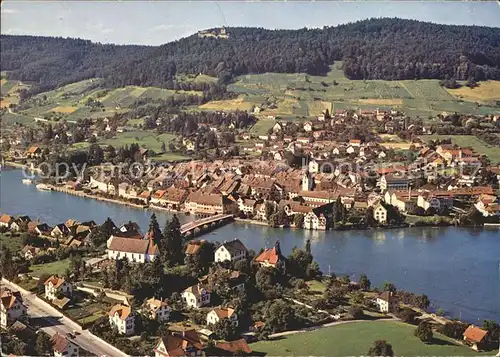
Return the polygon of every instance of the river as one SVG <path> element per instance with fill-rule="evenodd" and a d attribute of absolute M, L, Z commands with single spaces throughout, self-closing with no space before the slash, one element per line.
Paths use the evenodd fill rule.
<path fill-rule="evenodd" d="M 443 308 L 450 317 L 460 317 L 470 322 L 481 323 L 483 319 L 494 319 L 500 322 L 500 231 L 496 229 L 469 229 L 453 227 L 358 231 L 331 231 L 327 232 L 279 229 L 237 222 L 223 227 L 202 237 L 212 241 L 223 241 L 238 238 L 250 249 L 258 251 L 263 247 L 271 247 L 278 239 L 285 255 L 289 254 L 293 246 L 303 247 L 307 239 L 311 240 L 312 252 L 324 273 L 333 272 L 339 275 L 346 274 L 356 280 L 361 272 L 367 274 L 373 284 L 379 285 L 386 281 L 392 282 L 399 288 L 428 295 L 434 308 Z M 38 191 L 35 186 L 22 184 L 22 171 L 3 168 L 0 179 L 0 205 L 2 213 L 14 215 L 26 214 L 52 225 L 72 218 L 80 220 L 94 220 L 100 224 L 109 216 L 117 224 L 131 220 L 137 222 L 143 229 L 147 229 L 150 215 L 155 212 L 161 227 L 172 214 L 164 211 L 146 210 L 69 195 L 63 193 Z M 180 221 L 185 223 L 195 217 L 178 214 Z"/>

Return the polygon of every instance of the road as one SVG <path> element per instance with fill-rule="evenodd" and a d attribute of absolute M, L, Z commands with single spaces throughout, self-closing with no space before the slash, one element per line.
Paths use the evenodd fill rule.
<path fill-rule="evenodd" d="M 20 290 L 22 294 L 24 302 L 28 309 L 28 316 L 32 319 L 40 319 L 41 329 L 52 336 L 56 333 L 67 335 L 75 330 L 80 332 L 72 341 L 87 351 L 98 356 L 116 356 L 122 357 L 129 356 L 108 344 L 96 338 L 86 330 L 81 330 L 77 324 L 68 318 L 60 314 L 57 310 L 41 299 L 36 298 L 35 294 L 31 293 L 26 293 L 15 285 L 9 283 L 3 278 L 2 285 L 13 290 Z"/>

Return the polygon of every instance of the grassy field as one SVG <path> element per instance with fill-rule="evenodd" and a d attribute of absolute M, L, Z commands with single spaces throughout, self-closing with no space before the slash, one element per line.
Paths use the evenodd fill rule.
<path fill-rule="evenodd" d="M 49 275 L 55 274 L 64 275 L 65 271 L 69 266 L 70 261 L 67 257 L 67 259 L 51 262 L 50 263 L 33 265 L 30 268 L 31 272 L 30 273 L 32 276 L 39 277 L 44 274 L 51 274 Z"/>
<path fill-rule="evenodd" d="M 455 135 L 451 136 L 445 135 L 427 135 L 420 138 L 427 141 L 439 139 L 446 139 L 450 138 L 452 141 L 452 143 L 462 147 L 470 147 L 476 152 L 488 156 L 492 163 L 500 163 L 500 147 L 495 147 L 485 143 L 474 136 L 462 135 Z"/>
<path fill-rule="evenodd" d="M 234 83 L 228 86 L 229 90 L 240 94 L 238 106 L 242 107 L 244 102 L 258 104 L 273 102 L 277 107 L 273 109 L 266 109 L 262 114 L 284 117 L 314 117 L 318 115 L 325 109 L 333 110 L 342 109 L 371 109 L 380 108 L 387 109 L 392 108 L 404 110 L 407 114 L 424 118 L 446 112 L 461 112 L 469 114 L 492 114 L 499 111 L 496 107 L 476 104 L 497 104 L 491 101 L 499 96 L 500 81 L 490 81 L 482 83 L 478 88 L 472 90 L 474 95 L 463 89 L 460 93 L 450 92 L 441 87 L 438 80 L 408 80 L 394 81 L 372 80 L 351 80 L 345 77 L 340 67 L 340 62 L 332 66 L 330 72 L 325 76 L 311 76 L 304 74 L 293 74 L 271 73 L 246 75 L 238 77 Z M 206 103 L 205 107 L 210 107 L 213 103 Z M 216 109 L 224 109 L 219 104 Z"/>
<path fill-rule="evenodd" d="M 225 100 L 216 101 L 212 101 L 199 106 L 199 108 L 206 110 L 250 110 L 253 106 L 252 102 L 245 101 L 243 96 L 239 96 L 238 98 Z"/>
<path fill-rule="evenodd" d="M 276 122 L 275 120 L 265 118 L 267 119 L 259 119 L 251 129 L 250 132 L 255 135 L 266 135 L 268 134 L 268 130 L 274 126 Z"/>
<path fill-rule="evenodd" d="M 450 94 L 460 99 L 477 102 L 485 103 L 489 103 L 493 101 L 500 101 L 500 81 L 484 81 L 486 82 L 481 82 L 479 86 L 475 88 L 471 88 L 464 86 L 460 88 L 456 89 L 446 89 Z"/>
<path fill-rule="evenodd" d="M 157 135 L 156 133 L 147 131 L 136 130 L 131 132 L 119 133 L 114 137 L 110 139 L 101 140 L 97 143 L 101 145 L 113 145 L 115 148 L 136 143 L 141 147 L 155 151 L 155 153 L 160 154 L 162 143 L 164 142 L 167 150 L 164 154 L 152 157 L 154 161 L 170 161 L 186 159 L 186 156 L 168 151 L 169 143 L 176 135 L 166 133 L 166 134 Z"/>
<path fill-rule="evenodd" d="M 292 335 L 276 341 L 262 341 L 249 345 L 254 353 L 264 353 L 269 356 L 355 356 L 366 355 L 374 340 L 386 340 L 392 345 L 395 355 L 400 356 L 466 356 L 489 355 L 485 353 L 478 353 L 464 346 L 458 346 L 445 336 L 435 334 L 433 343 L 428 345 L 423 343 L 413 335 L 415 327 L 403 323 L 390 321 L 369 321 L 365 322 L 351 323 L 321 329 L 311 332 Z"/>

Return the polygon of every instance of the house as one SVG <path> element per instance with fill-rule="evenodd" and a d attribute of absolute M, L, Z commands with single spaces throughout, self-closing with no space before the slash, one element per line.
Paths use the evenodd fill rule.
<path fill-rule="evenodd" d="M 44 284 L 45 288 L 45 298 L 51 301 L 57 299 L 59 295 L 62 295 L 71 298 L 72 294 L 72 285 L 64 278 L 57 275 L 53 275 L 46 280 Z"/>
<path fill-rule="evenodd" d="M 473 325 L 471 325 L 463 332 L 464 343 L 469 346 L 474 350 L 479 351 L 483 348 L 488 332 L 484 330 Z"/>
<path fill-rule="evenodd" d="M 0 216 L 0 227 L 3 227 L 10 228 L 10 226 L 14 221 L 13 217 L 9 215 L 5 214 L 4 214 Z"/>
<path fill-rule="evenodd" d="M 160 300 L 153 297 L 147 300 L 144 306 L 143 311 L 150 319 L 160 321 L 158 322 L 168 321 L 170 316 L 171 309 L 168 305 L 166 301 Z"/>
<path fill-rule="evenodd" d="M 279 243 L 277 242 L 275 246 L 275 247 L 267 249 L 267 248 L 258 256 L 255 258 L 255 262 L 256 262 L 262 266 L 266 267 L 270 267 L 277 268 L 281 260 L 283 259 L 279 248 Z"/>
<path fill-rule="evenodd" d="M 327 220 L 325 216 L 321 213 L 317 213 L 313 210 L 312 210 L 304 216 L 303 228 L 313 230 L 326 230 L 327 228 Z"/>
<path fill-rule="evenodd" d="M 219 341 L 215 343 L 215 348 L 222 351 L 218 355 L 225 356 L 240 356 L 243 354 L 247 355 L 251 355 L 252 351 L 248 345 L 245 339 L 241 338 L 241 339 L 230 341 L 229 342 L 225 341 Z"/>
<path fill-rule="evenodd" d="M 195 308 L 199 308 L 209 304 L 211 295 L 209 291 L 204 288 L 200 283 L 195 285 L 191 286 L 186 289 L 181 293 L 181 297 L 188 307 Z"/>
<path fill-rule="evenodd" d="M 206 324 L 209 325 L 214 325 L 218 322 L 223 319 L 229 319 L 229 320 L 234 327 L 238 327 L 238 317 L 234 309 L 226 307 L 219 307 L 211 310 L 207 315 L 206 320 Z"/>
<path fill-rule="evenodd" d="M 382 224 L 387 223 L 387 209 L 383 204 L 379 203 L 373 209 L 373 218 L 378 222 Z"/>
<path fill-rule="evenodd" d="M 24 258 L 28 260 L 30 260 L 32 259 L 41 252 L 41 249 L 40 248 L 29 245 L 25 245 L 21 251 L 22 254 L 24 254 Z"/>
<path fill-rule="evenodd" d="M 158 247 L 152 239 L 138 239 L 119 237 L 112 235 L 107 241 L 107 250 L 108 259 L 118 260 L 119 259 L 125 258 L 130 262 L 135 262 L 142 263 L 154 261 L 158 254 Z"/>
<path fill-rule="evenodd" d="M 377 306 L 380 312 L 387 313 L 394 311 L 394 309 L 397 305 L 397 301 L 393 293 L 389 291 L 385 291 L 377 296 L 375 303 Z"/>
<path fill-rule="evenodd" d="M 255 209 L 257 202 L 256 200 L 248 199 L 244 199 L 240 197 L 238 200 L 238 209 L 243 213 L 248 216 L 254 217 L 255 213 Z"/>
<path fill-rule="evenodd" d="M 313 130 L 313 124 L 311 122 L 307 122 L 303 124 L 304 131 L 309 132 Z"/>
<path fill-rule="evenodd" d="M 36 146 L 30 146 L 27 150 L 25 154 L 27 158 L 37 158 L 41 157 L 42 153 L 42 151 L 40 147 Z"/>
<path fill-rule="evenodd" d="M 215 262 L 220 262 L 227 261 L 236 262 L 245 259 L 248 253 L 246 248 L 242 242 L 238 239 L 234 239 L 233 241 L 228 242 L 224 242 L 215 252 L 215 259 L 214 257 Z"/>
<path fill-rule="evenodd" d="M 355 147 L 360 147 L 361 145 L 361 140 L 357 139 L 353 139 L 349 140 L 349 142 L 350 146 Z"/>
<path fill-rule="evenodd" d="M 186 330 L 188 331 L 177 332 L 173 332 L 160 339 L 154 349 L 155 357 L 180 357 L 185 356 L 196 357 L 200 357 L 204 356 L 203 349 L 205 348 L 201 342 L 199 334 L 194 330 Z"/>
<path fill-rule="evenodd" d="M 59 238 L 67 236 L 71 234 L 71 232 L 69 228 L 63 223 L 59 224 L 57 224 L 52 230 L 50 233 L 51 236 L 55 238 Z"/>
<path fill-rule="evenodd" d="M 27 309 L 23 302 L 21 294 L 18 291 L 14 292 L 6 288 L 2 288 L 0 295 L 1 302 L 0 309 L 0 327 L 5 328 L 10 325 L 17 321 L 25 318 L 27 313 Z"/>
<path fill-rule="evenodd" d="M 206 241 L 204 240 L 192 240 L 187 243 L 185 251 L 186 256 L 192 256 L 197 254 L 201 247 Z"/>
<path fill-rule="evenodd" d="M 42 224 L 37 224 L 34 228 L 34 233 L 38 235 L 48 236 L 51 234 L 52 228 L 46 224 L 44 223 L 40 223 Z"/>
<path fill-rule="evenodd" d="M 74 343 L 66 337 L 58 333 L 57 333 L 51 337 L 51 342 L 53 347 L 54 355 L 56 357 L 61 357 L 65 356 L 74 357 L 79 357 L 79 346 Z"/>
<path fill-rule="evenodd" d="M 109 321 L 110 325 L 117 328 L 119 334 L 126 335 L 130 335 L 134 333 L 135 327 L 135 317 L 130 306 L 120 304 L 116 304 L 118 305 L 114 305 L 108 313 Z"/>
<path fill-rule="evenodd" d="M 452 194 L 447 191 L 433 191 L 429 192 L 427 191 L 419 193 L 417 201 L 417 206 L 422 208 L 426 210 L 432 207 L 437 211 L 445 207 L 449 209 L 453 207 L 454 198 Z"/>

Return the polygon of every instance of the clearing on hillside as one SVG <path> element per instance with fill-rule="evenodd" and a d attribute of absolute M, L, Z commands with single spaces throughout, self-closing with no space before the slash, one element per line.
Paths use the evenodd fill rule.
<path fill-rule="evenodd" d="M 460 99 L 485 103 L 492 101 L 500 101 L 500 81 L 493 81 L 489 80 L 491 81 L 480 82 L 478 87 L 472 88 L 466 87 L 468 86 L 463 86 L 457 89 L 446 89 L 450 94 Z"/>
<path fill-rule="evenodd" d="M 67 106 L 59 106 L 49 110 L 53 112 L 64 113 L 72 113 L 79 109 L 77 108 L 79 107 Z"/>

